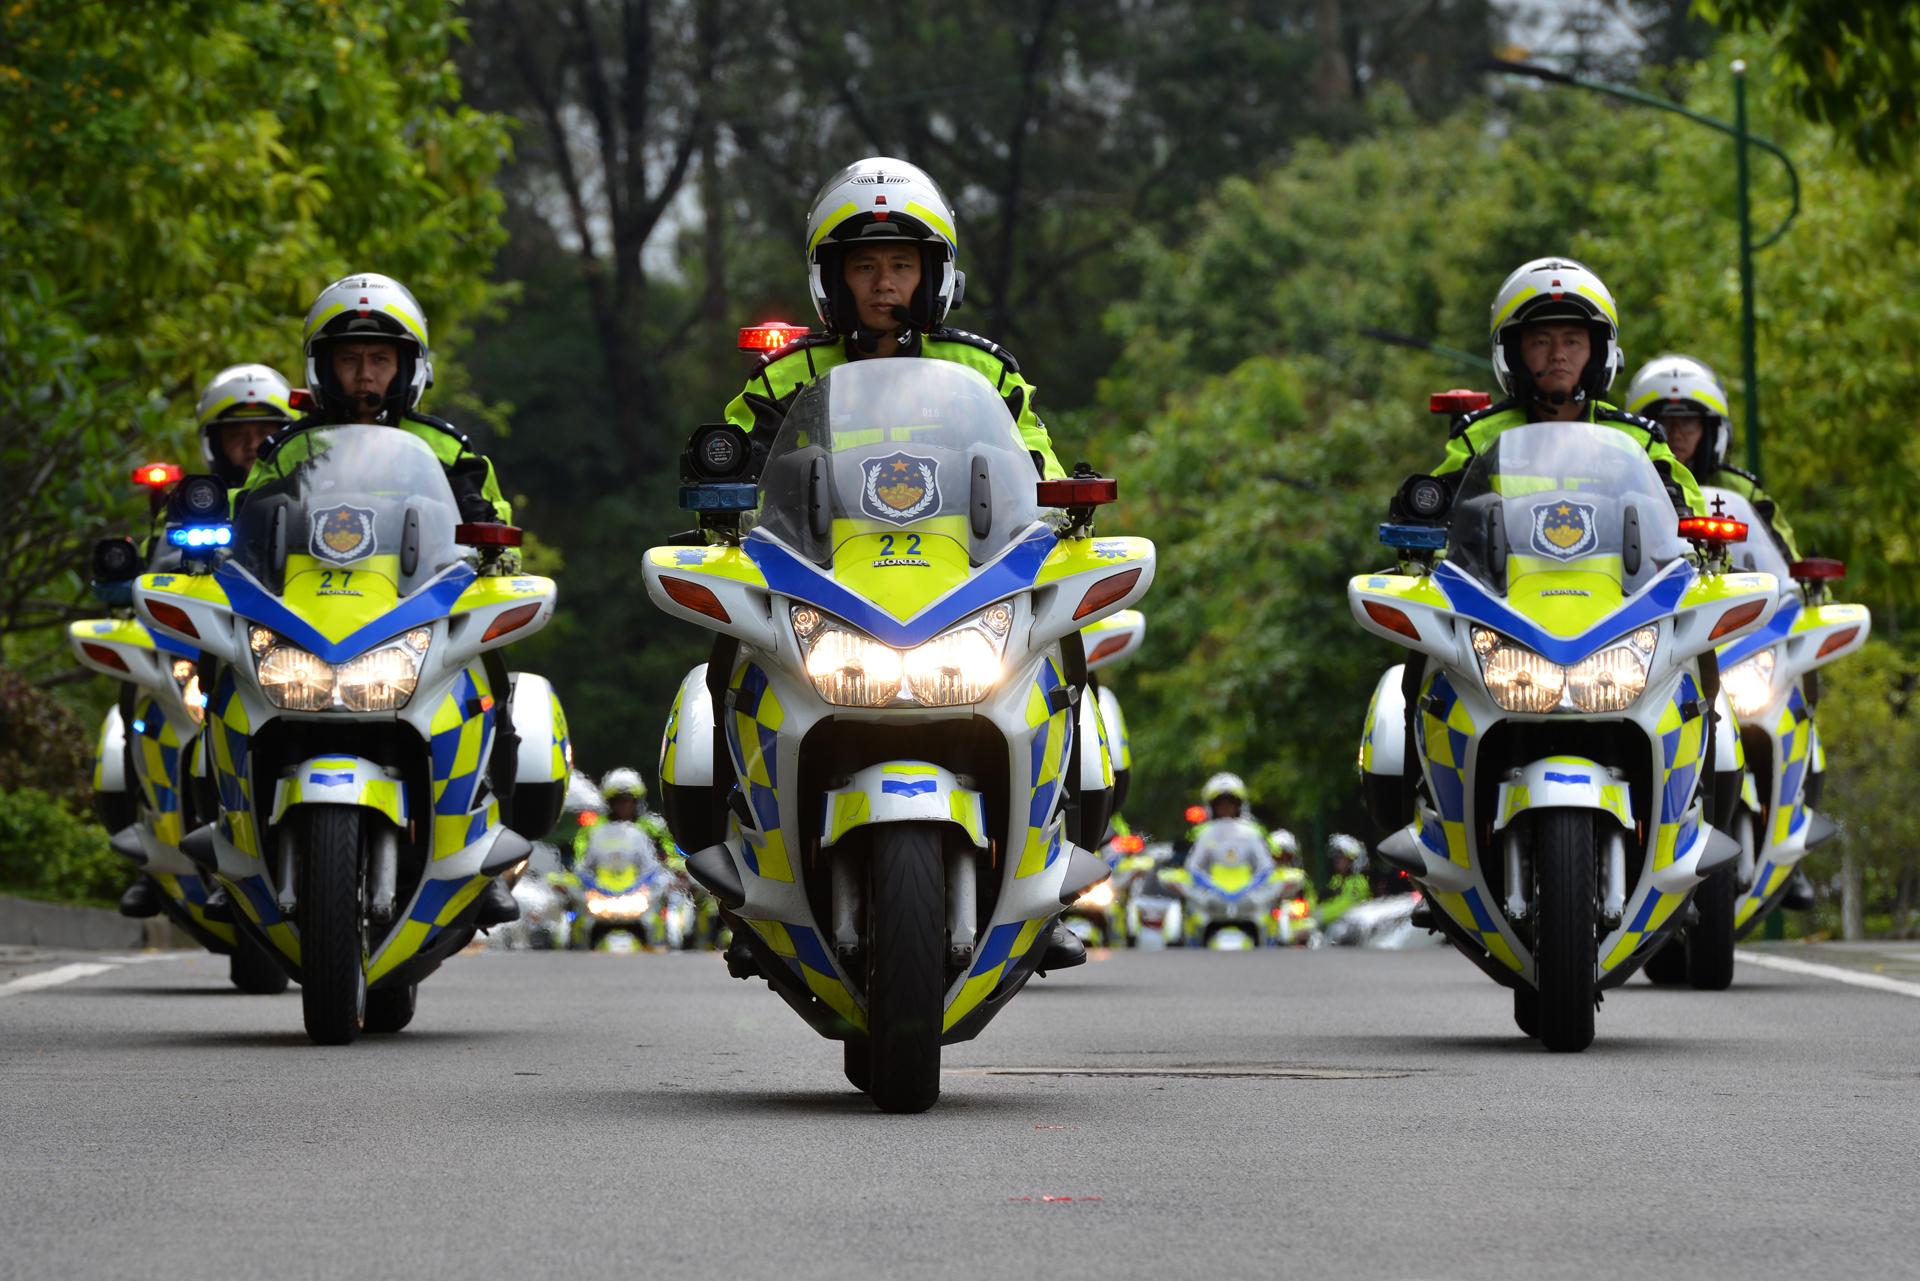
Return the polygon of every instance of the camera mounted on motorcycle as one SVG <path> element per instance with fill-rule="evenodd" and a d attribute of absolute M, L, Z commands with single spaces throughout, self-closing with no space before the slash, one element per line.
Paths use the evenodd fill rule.
<path fill-rule="evenodd" d="M 752 480 L 755 449 L 748 433 L 731 422 L 702 424 L 694 432 L 680 458 L 679 506 L 683 509 L 703 513 L 703 524 L 710 518 L 720 525 L 734 523 L 738 514 L 752 511 L 758 504 L 758 485 Z"/>
<path fill-rule="evenodd" d="M 91 576 L 96 583 L 111 583 L 128 582 L 140 575 L 142 567 L 142 560 L 138 546 L 131 538 L 121 536 L 101 539 L 94 544 L 91 557 Z"/>
<path fill-rule="evenodd" d="M 1429 400 L 1429 411 L 1435 414 L 1455 415 L 1475 412 L 1491 407 L 1491 396 L 1484 392 L 1463 388 L 1456 388 L 1431 394 Z"/>
<path fill-rule="evenodd" d="M 517 548 L 523 545 L 523 531 L 520 527 L 494 522 L 470 522 L 457 525 L 454 531 L 455 542 L 460 545 L 485 549 Z"/>
<path fill-rule="evenodd" d="M 1810 557 L 1792 562 L 1789 568 L 1790 577 L 1797 582 L 1837 581 L 1845 577 L 1846 572 L 1845 563 L 1835 559 L 1820 557 Z"/>
<path fill-rule="evenodd" d="M 171 522 L 188 525 L 225 524 L 228 512 L 227 488 L 215 477 L 208 475 L 195 475 L 178 479 L 168 499 L 168 517 Z"/>

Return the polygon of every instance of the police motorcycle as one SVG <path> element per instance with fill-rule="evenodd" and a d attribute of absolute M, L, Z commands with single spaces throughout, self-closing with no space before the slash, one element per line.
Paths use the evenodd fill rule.
<path fill-rule="evenodd" d="M 1137 652 L 1145 636 L 1145 615 L 1140 611 L 1127 608 L 1081 630 L 1091 697 L 1096 698 L 1113 765 L 1112 811 L 1117 817 L 1125 801 L 1131 778 L 1130 740 L 1120 699 L 1097 674 Z M 1110 832 L 1098 852 L 1113 873 L 1109 879 L 1089 887 L 1063 914 L 1063 921 L 1087 946 L 1131 945 L 1127 925 L 1126 886 L 1133 877 L 1122 870 L 1144 850 L 1145 840 L 1131 832 Z"/>
<path fill-rule="evenodd" d="M 1125 886 L 1125 924 L 1128 946 L 1149 950 L 1185 946 L 1185 934 L 1182 902 L 1178 890 L 1163 878 L 1174 869 L 1175 848 L 1172 842 L 1147 843 L 1138 857 L 1147 865 L 1135 871 Z"/>
<path fill-rule="evenodd" d="M 1163 873 L 1162 880 L 1175 887 L 1182 901 L 1187 945 L 1218 950 L 1242 950 L 1278 944 L 1278 919 L 1285 912 L 1281 905 L 1299 891 L 1305 879 L 1297 870 L 1277 867 L 1268 855 L 1266 835 L 1259 826 L 1243 818 L 1215 818 L 1205 821 L 1196 833 L 1183 868 Z"/>
<path fill-rule="evenodd" d="M 518 919 L 487 932 L 487 947 L 499 950 L 565 950 L 572 939 L 574 915 L 571 899 L 560 877 L 567 876 L 560 848 L 546 841 L 536 841 L 525 865 L 510 889 L 520 914 Z"/>
<path fill-rule="evenodd" d="M 1152 582 L 1156 556 L 1149 540 L 1091 536 L 1093 506 L 1114 500 L 1115 482 L 1091 477 L 1039 482 L 1004 403 L 978 372 L 940 360 L 875 360 L 837 367 L 797 394 L 760 470 L 757 522 L 743 535 L 720 520 L 717 544 L 652 548 L 645 559 L 646 587 L 663 611 L 717 633 L 712 659 L 682 683 L 662 741 L 663 808 L 690 871 L 727 909 L 760 974 L 820 1035 L 843 1041 L 846 1076 L 887 1112 L 921 1112 L 938 1099 L 941 1046 L 974 1038 L 1036 971 L 1052 921 L 1109 870 L 1095 853 L 1110 807 L 1112 776 L 1102 719 L 1087 697 L 1080 629 L 1137 600 Z M 741 432 L 716 425 L 694 435 L 682 503 L 713 514 L 754 504 Z"/>
<path fill-rule="evenodd" d="M 207 743 L 218 818 L 184 838 L 180 849 L 233 896 L 237 926 L 265 944 L 286 974 L 301 984 L 305 1029 L 316 1044 L 349 1044 L 362 1032 L 396 1032 L 412 1020 L 419 982 L 474 936 L 479 897 L 494 878 L 515 868 L 557 821 L 571 753 L 564 716 L 548 682 L 532 674 L 510 676 L 485 653 L 531 635 L 551 618 L 556 590 L 548 578 L 500 572 L 499 555 L 520 540 L 512 526 L 462 523 L 455 496 L 432 449 L 408 433 L 377 426 L 336 426 L 283 435 L 256 463 L 271 479 L 249 493 L 230 532 L 231 556 L 217 563 L 192 559 L 180 572 L 144 574 L 134 585 L 135 610 L 152 631 L 201 650 L 208 701 Z M 494 750 L 498 703 L 509 683 L 519 746 L 513 760 Z M 302 441 L 305 455 L 289 456 L 287 442 Z"/>
<path fill-rule="evenodd" d="M 584 857 L 576 868 L 580 889 L 576 944 L 590 950 L 631 951 L 651 946 L 677 950 L 686 946 L 693 925 L 693 905 L 674 873 L 662 864 L 655 844 L 637 822 L 611 821 L 593 827 Z"/>
<path fill-rule="evenodd" d="M 220 536 L 195 521 L 214 513 L 182 510 L 185 499 L 203 504 L 216 496 L 200 486 L 175 494 L 184 472 L 176 463 L 157 462 L 135 468 L 132 479 L 151 493 L 156 516 L 164 515 L 145 552 L 130 538 L 107 538 L 95 545 L 91 562 L 94 594 L 114 609 L 113 616 L 70 623 L 69 642 L 82 665 L 119 681 L 120 695 L 102 720 L 92 782 L 98 814 L 110 834 L 110 846 L 136 866 L 156 893 L 160 909 L 176 927 L 212 953 L 228 957 L 230 982 L 243 993 L 274 994 L 285 991 L 288 979 L 255 938 L 237 930 L 213 880 L 180 851 L 181 839 L 205 818 L 195 800 L 205 792 L 193 779 L 206 704 L 201 685 L 200 650 L 151 631 L 132 616 L 131 583 L 143 570 L 178 571 L 188 558 L 215 554 Z M 226 495 L 216 495 L 223 514 Z"/>
<path fill-rule="evenodd" d="M 1622 432 L 1578 423 L 1541 423 L 1505 431 L 1465 469 L 1456 496 L 1433 477 L 1411 477 L 1396 497 L 1381 538 L 1408 558 L 1407 572 L 1362 574 L 1349 581 L 1351 613 L 1364 629 L 1414 651 L 1409 667 L 1388 672 L 1374 691 L 1361 757 L 1363 779 L 1375 816 L 1412 811 L 1413 821 L 1377 846 L 1390 865 L 1407 872 L 1433 906 L 1434 925 L 1494 980 L 1514 990 L 1515 1023 L 1551 1051 L 1578 1051 L 1590 1045 L 1601 992 L 1624 981 L 1668 938 L 1704 877 L 1738 857 L 1738 845 L 1707 822 L 1715 753 L 1716 648 L 1765 625 L 1777 606 L 1778 583 L 1771 574 L 1731 570 L 1723 549 L 1743 532 L 1733 520 L 1676 516 L 1664 482 L 1642 450 Z"/>
<path fill-rule="evenodd" d="M 1790 562 L 1749 499 L 1732 491 L 1709 487 L 1702 491 L 1716 514 L 1746 527 L 1745 537 L 1729 545 L 1730 563 L 1740 569 L 1772 575 L 1780 585 L 1780 604 L 1764 626 L 1719 648 L 1722 696 L 1737 722 L 1742 771 L 1730 813 L 1715 820 L 1740 846 L 1736 861 L 1715 873 L 1696 895 L 1697 916 L 1646 965 L 1648 976 L 1658 983 L 1688 983 L 1701 990 L 1723 990 L 1732 983 L 1735 941 L 1747 936 L 1780 902 L 1804 854 L 1839 835 L 1837 827 L 1816 809 L 1824 759 L 1813 717 L 1818 669 L 1858 651 L 1868 639 L 1872 621 L 1867 606 L 1827 602 L 1828 585 L 1845 576 L 1842 563 L 1819 557 Z"/>

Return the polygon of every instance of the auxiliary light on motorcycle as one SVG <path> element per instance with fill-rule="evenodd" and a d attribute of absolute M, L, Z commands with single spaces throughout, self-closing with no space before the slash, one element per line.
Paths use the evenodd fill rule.
<path fill-rule="evenodd" d="M 147 463 L 135 468 L 132 473 L 133 483 L 152 489 L 162 489 L 179 481 L 183 475 L 183 470 L 178 464 L 167 462 Z"/>
<path fill-rule="evenodd" d="M 1191 805 L 1185 810 L 1184 817 L 1190 825 L 1202 823 L 1208 819 L 1208 810 L 1202 805 Z"/>
<path fill-rule="evenodd" d="M 1687 516 L 1679 521 L 1679 532 L 1681 536 L 1693 541 L 1721 544 L 1733 544 L 1745 541 L 1749 529 L 1745 522 L 1725 517 L 1709 516 Z"/>
<path fill-rule="evenodd" d="M 1105 909 L 1111 906 L 1114 900 L 1114 890 L 1110 880 L 1101 882 L 1091 887 L 1079 896 L 1074 905 L 1079 908 L 1096 909 Z"/>
<path fill-rule="evenodd" d="M 167 534 L 169 544 L 191 551 L 210 550 L 230 545 L 232 540 L 232 526 L 224 524 L 177 526 L 168 529 Z"/>
<path fill-rule="evenodd" d="M 1297 921 L 1306 919 L 1309 914 L 1309 905 L 1305 898 L 1296 898 L 1291 900 L 1286 906 L 1287 915 Z"/>
<path fill-rule="evenodd" d="M 1759 651 L 1726 669 L 1721 675 L 1721 684 L 1736 716 L 1743 719 L 1759 717 L 1773 700 L 1773 678 L 1777 661 L 1775 651 L 1770 648 Z"/>
<path fill-rule="evenodd" d="M 807 326 L 777 321 L 769 321 L 758 325 L 741 327 L 738 332 L 737 347 L 741 352 L 752 353 L 776 351 L 808 332 Z"/>
<path fill-rule="evenodd" d="M 631 919 L 645 915 L 650 905 L 650 898 L 647 890 L 640 889 L 616 895 L 590 893 L 587 897 L 588 912 L 593 916 L 620 919 Z"/>

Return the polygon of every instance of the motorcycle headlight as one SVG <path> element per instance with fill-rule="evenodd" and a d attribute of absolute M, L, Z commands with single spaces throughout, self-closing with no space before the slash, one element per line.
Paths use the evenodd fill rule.
<path fill-rule="evenodd" d="M 1473 646 L 1480 659 L 1483 681 L 1497 705 L 1510 712 L 1539 713 L 1550 711 L 1559 704 L 1566 684 L 1566 670 L 1529 649 L 1482 628 L 1474 628 Z"/>
<path fill-rule="evenodd" d="M 1572 699 L 1577 707 L 1586 712 L 1607 712 L 1624 710 L 1641 695 L 1646 687 L 1652 644 L 1643 637 L 1653 629 L 1644 629 L 1627 643 L 1616 645 L 1589 656 L 1569 670 L 1568 678 Z"/>
<path fill-rule="evenodd" d="M 987 696 L 999 679 L 1005 643 L 1014 619 L 1011 605 L 1000 601 L 920 646 L 903 652 L 885 645 L 807 605 L 794 605 L 789 617 L 810 678 L 823 700 L 838 706 L 881 707 L 905 698 L 925 706 L 951 706 L 977 702 Z"/>
<path fill-rule="evenodd" d="M 1742 719 L 1756 718 L 1764 712 L 1773 700 L 1773 678 L 1776 665 L 1775 651 L 1770 648 L 1761 650 L 1729 668 L 1721 675 L 1721 683 L 1736 716 Z"/>
<path fill-rule="evenodd" d="M 1114 891 L 1111 881 L 1103 881 L 1084 892 L 1076 901 L 1075 906 L 1080 908 L 1103 909 L 1110 907 L 1114 900 Z"/>
<path fill-rule="evenodd" d="M 333 701 L 334 671 L 330 664 L 297 646 L 282 643 L 271 646 L 259 657 L 257 671 L 259 683 L 271 702 L 285 710 L 312 711 L 329 707 Z"/>
<path fill-rule="evenodd" d="M 407 643 L 387 646 L 361 655 L 338 668 L 337 685 L 340 700 L 347 709 L 358 712 L 395 710 L 406 703 L 417 685 L 422 655 Z"/>

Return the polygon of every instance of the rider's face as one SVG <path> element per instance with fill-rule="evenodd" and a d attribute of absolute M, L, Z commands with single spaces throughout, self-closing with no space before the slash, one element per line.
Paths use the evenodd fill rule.
<path fill-rule="evenodd" d="M 1592 341 L 1587 327 L 1582 324 L 1549 322 L 1527 326 L 1521 334 L 1522 357 L 1535 385 L 1548 395 L 1571 395 L 1577 387 L 1592 352 Z"/>
<path fill-rule="evenodd" d="M 901 327 L 893 314 L 893 308 L 908 306 L 922 279 L 921 255 L 915 246 L 898 242 L 855 247 L 847 252 L 842 274 L 853 298 L 862 328 L 873 332 L 890 333 Z"/>
<path fill-rule="evenodd" d="M 1216 798 L 1211 804 L 1211 815 L 1216 818 L 1236 818 L 1240 816 L 1242 808 L 1241 803 L 1237 798 L 1230 796 L 1223 796 Z"/>
<path fill-rule="evenodd" d="M 615 795 L 609 803 L 609 814 L 614 821 L 632 821 L 637 817 L 638 801 L 630 794 Z"/>
<path fill-rule="evenodd" d="M 384 399 L 399 367 L 397 345 L 391 342 L 375 341 L 347 341 L 333 344 L 331 355 L 335 377 L 348 395 L 356 400 L 357 422 L 372 422 L 379 409 L 366 409 L 364 397 L 371 395 L 377 400 Z"/>
<path fill-rule="evenodd" d="M 1705 423 L 1702 415 L 1686 413 L 1674 413 L 1660 416 L 1660 421 L 1665 430 L 1669 445 L 1676 458 L 1682 465 L 1691 467 L 1704 434 Z"/>
<path fill-rule="evenodd" d="M 242 421 L 221 424 L 216 437 L 219 450 L 229 464 L 238 469 L 249 469 L 256 458 L 261 446 L 279 424 L 273 420 Z"/>

